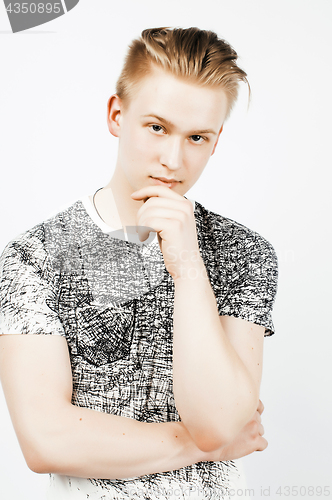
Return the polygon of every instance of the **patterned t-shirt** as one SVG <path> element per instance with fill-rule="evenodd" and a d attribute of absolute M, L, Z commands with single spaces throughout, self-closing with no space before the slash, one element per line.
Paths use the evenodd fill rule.
<path fill-rule="evenodd" d="M 0 334 L 40 334 L 61 335 L 66 337 L 70 354 L 73 382 L 72 404 L 145 422 L 176 421 L 180 419 L 175 405 L 172 387 L 172 350 L 174 283 L 165 266 L 156 234 L 152 232 L 145 242 L 140 242 L 133 227 L 126 233 L 108 230 L 92 211 L 89 200 L 79 201 L 47 221 L 36 226 L 7 244 L 0 261 Z M 266 337 L 273 333 L 271 314 L 277 283 L 277 260 L 272 246 L 258 234 L 239 224 L 204 208 L 201 204 L 195 202 L 195 216 L 199 246 L 216 299 L 219 314 L 234 316 L 264 326 Z M 157 500 L 204 498 L 214 500 L 232 498 L 230 491 L 238 476 L 236 461 L 221 462 L 201 462 L 173 471 L 126 479 L 85 479 L 51 475 L 51 489 L 54 499 L 69 498 L 96 500 L 108 499 Z"/>

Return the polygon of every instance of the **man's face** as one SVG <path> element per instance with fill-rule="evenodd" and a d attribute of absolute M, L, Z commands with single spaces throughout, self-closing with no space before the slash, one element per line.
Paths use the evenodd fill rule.
<path fill-rule="evenodd" d="M 146 186 L 157 184 L 165 185 L 179 194 L 183 195 L 193 186 L 201 174 L 216 146 L 227 111 L 227 98 L 222 90 L 209 87 L 202 87 L 174 77 L 163 70 L 156 69 L 143 80 L 126 108 L 120 105 L 120 111 L 118 115 L 118 128 L 116 134 L 119 138 L 119 146 L 117 168 L 121 170 L 121 182 L 128 185 L 121 187 L 131 192 Z"/>

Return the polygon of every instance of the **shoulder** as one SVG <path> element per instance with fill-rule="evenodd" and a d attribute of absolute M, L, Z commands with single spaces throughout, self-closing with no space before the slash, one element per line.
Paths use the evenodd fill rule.
<path fill-rule="evenodd" d="M 235 221 L 209 210 L 199 203 L 195 201 L 195 214 L 198 236 L 203 246 L 207 249 L 211 249 L 215 252 L 221 251 L 228 252 L 235 257 L 248 255 L 252 260 L 255 256 L 262 258 L 267 257 L 273 260 L 277 265 L 277 258 L 276 253 L 271 243 L 257 232 Z"/>
<path fill-rule="evenodd" d="M 66 234 L 70 233 L 72 238 L 75 229 L 83 224 L 85 211 L 82 202 L 78 201 L 66 208 L 42 222 L 41 222 L 14 238 L 7 244 L 2 252 L 0 259 L 0 272 L 9 267 L 15 269 L 15 263 L 29 264 L 36 268 L 44 268 L 46 260 L 51 249 L 57 246 Z"/>
<path fill-rule="evenodd" d="M 195 211 L 198 238 L 201 251 L 218 304 L 219 315 L 234 316 L 264 326 L 266 336 L 271 335 L 274 331 L 271 313 L 277 290 L 278 272 L 277 256 L 273 247 L 266 239 L 256 232 L 241 224 L 209 210 L 196 202 Z"/>

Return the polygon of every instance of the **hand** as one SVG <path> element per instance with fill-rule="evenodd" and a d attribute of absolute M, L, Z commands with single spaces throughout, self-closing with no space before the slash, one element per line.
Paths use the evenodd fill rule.
<path fill-rule="evenodd" d="M 206 460 L 219 461 L 233 460 L 250 454 L 256 451 L 262 451 L 266 449 L 268 445 L 267 439 L 263 438 L 264 429 L 261 423 L 261 415 L 264 409 L 263 403 L 259 400 L 259 404 L 254 416 L 245 426 L 232 443 L 218 450 L 208 453 L 211 458 L 207 458 Z"/>
<path fill-rule="evenodd" d="M 158 233 L 160 247 L 163 254 L 165 265 L 168 271 L 174 279 L 181 277 L 188 276 L 191 268 L 205 272 L 205 267 L 200 255 L 197 239 L 195 218 L 192 203 L 188 200 L 165 186 L 149 186 L 132 193 L 132 198 L 138 200 L 146 200 L 143 206 L 141 206 L 137 213 L 137 225 L 141 228 L 139 231 L 140 239 L 144 241 L 147 238 L 149 231 L 141 227 L 151 228 Z"/>

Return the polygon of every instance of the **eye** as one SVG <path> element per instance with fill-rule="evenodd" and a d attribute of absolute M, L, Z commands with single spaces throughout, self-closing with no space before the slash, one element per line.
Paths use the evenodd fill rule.
<path fill-rule="evenodd" d="M 163 127 L 157 124 L 154 124 L 150 125 L 151 130 L 156 133 L 164 133 L 164 131 Z"/>
<path fill-rule="evenodd" d="M 195 134 L 195 135 L 190 136 L 191 141 L 197 144 L 201 144 L 202 143 L 206 140 L 203 136 Z"/>

